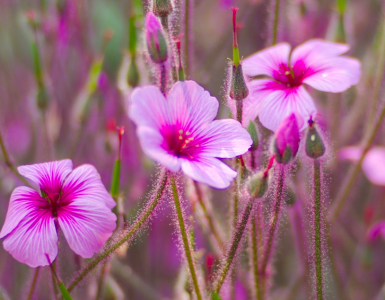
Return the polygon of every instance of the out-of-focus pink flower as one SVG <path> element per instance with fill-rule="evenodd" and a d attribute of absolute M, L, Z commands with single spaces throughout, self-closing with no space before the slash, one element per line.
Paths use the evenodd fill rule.
<path fill-rule="evenodd" d="M 157 87 L 149 86 L 135 89 L 132 95 L 132 106 L 130 112 L 130 117 L 137 125 L 137 133 L 144 151 L 148 156 L 174 172 L 182 170 L 185 174 L 195 180 L 209 185 L 216 188 L 227 188 L 237 173 L 216 158 L 231 158 L 244 153 L 248 150 L 252 143 L 249 133 L 236 121 L 231 119 L 213 121 L 217 114 L 219 104 L 217 99 L 213 97 L 194 81 L 176 82 L 166 99 Z"/>
<path fill-rule="evenodd" d="M 161 25 L 158 19 L 153 13 L 149 12 L 146 18 L 146 40 L 148 51 L 152 60 L 156 63 L 164 63 L 167 59 L 167 46 Z"/>
<path fill-rule="evenodd" d="M 367 239 L 371 242 L 372 242 L 378 238 L 380 236 L 385 239 L 385 221 L 380 221 L 376 223 L 369 229 L 369 230 L 367 234 Z"/>
<path fill-rule="evenodd" d="M 243 70 L 246 75 L 251 76 L 266 75 L 273 78 L 254 80 L 249 83 L 250 95 L 244 105 L 247 110 L 247 124 L 249 119 L 255 119 L 258 115 L 262 124 L 269 129 L 275 131 L 284 118 L 294 111 L 306 120 L 317 111 L 311 97 L 303 86 L 305 83 L 318 90 L 336 93 L 341 92 L 358 83 L 360 76 L 360 62 L 356 59 L 338 56 L 350 50 L 348 45 L 333 43 L 321 40 L 311 40 L 294 49 L 290 55 L 290 45 L 286 43 L 279 44 L 252 55 L 243 61 Z M 302 129 L 306 128 L 306 122 L 304 122 Z"/>
<path fill-rule="evenodd" d="M 292 114 L 285 118 L 281 123 L 278 128 L 276 132 L 275 145 L 277 153 L 276 154 L 276 160 L 281 163 L 281 162 L 286 163 L 292 159 L 297 154 L 299 146 L 300 139 L 299 132 L 299 128 L 297 119 L 296 114 L 292 113 Z"/>
<path fill-rule="evenodd" d="M 48 265 L 47 254 L 50 261 L 54 260 L 58 253 L 58 235 L 55 223 L 59 226 L 72 250 L 83 257 L 88 258 L 98 251 L 111 235 L 116 226 L 116 216 L 110 211 L 116 204 L 104 187 L 95 168 L 90 165 L 84 165 L 72 170 L 72 160 L 66 160 L 23 166 L 18 167 L 19 172 L 39 186 L 41 193 L 28 187 L 18 187 L 12 193 L 6 219 L 0 234 L 0 238 L 5 238 L 3 246 L 15 259 L 32 267 Z"/>
<path fill-rule="evenodd" d="M 385 147 L 374 147 L 368 151 L 362 163 L 362 168 L 365 174 L 369 181 L 376 185 L 385 185 Z M 358 161 L 362 154 L 362 149 L 359 147 L 352 146 L 344 148 L 339 151 L 338 156 L 341 160 L 347 160 L 355 162 Z"/>

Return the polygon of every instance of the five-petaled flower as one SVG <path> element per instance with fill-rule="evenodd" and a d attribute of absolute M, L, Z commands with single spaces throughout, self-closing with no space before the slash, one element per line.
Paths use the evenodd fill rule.
<path fill-rule="evenodd" d="M 320 40 L 311 40 L 295 48 L 290 54 L 290 45 L 286 43 L 279 44 L 252 55 L 243 61 L 243 68 L 245 75 L 251 76 L 267 75 L 272 78 L 257 79 L 249 82 L 250 93 L 244 104 L 244 124 L 248 124 L 250 119 L 254 120 L 258 115 L 261 122 L 266 128 L 275 131 L 285 117 L 294 112 L 304 119 L 302 130 L 306 127 L 306 120 L 317 111 L 311 97 L 302 84 L 307 84 L 318 90 L 336 93 L 341 92 L 358 83 L 360 76 L 360 62 L 356 59 L 340 56 L 349 50 L 349 46 L 344 44 L 338 44 Z"/>
<path fill-rule="evenodd" d="M 216 158 L 231 158 L 243 154 L 250 148 L 252 141 L 249 134 L 237 121 L 230 119 L 213 121 L 217 114 L 219 104 L 217 99 L 212 96 L 194 81 L 183 81 L 175 84 L 169 93 L 166 99 L 157 87 L 148 86 L 135 89 L 132 95 L 132 106 L 130 112 L 130 118 L 136 123 L 138 136 L 145 154 L 166 167 L 171 171 L 176 172 L 181 169 L 188 176 L 195 180 L 209 185 L 216 188 L 227 188 L 237 173 Z"/>
<path fill-rule="evenodd" d="M 67 159 L 59 161 L 30 165 L 20 166 L 18 171 L 39 186 L 40 192 L 28 187 L 17 187 L 12 193 L 5 222 L 0 233 L 0 238 L 5 238 L 3 246 L 14 258 L 32 267 L 48 265 L 47 254 L 51 262 L 55 259 L 58 253 L 58 229 L 62 231 L 71 249 L 83 257 L 88 258 L 98 251 L 111 235 L 116 227 L 116 216 L 110 211 L 116 204 L 102 184 L 99 174 L 92 165 L 84 165 L 72 170 L 72 161 Z"/>

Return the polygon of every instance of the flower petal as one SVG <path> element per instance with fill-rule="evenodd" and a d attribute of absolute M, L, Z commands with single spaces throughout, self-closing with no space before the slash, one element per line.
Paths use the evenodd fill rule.
<path fill-rule="evenodd" d="M 17 187 L 13 192 L 11 196 L 9 205 L 5 221 L 0 233 L 0 238 L 4 237 L 13 231 L 23 219 L 33 212 L 40 209 L 45 206 L 48 202 L 40 196 L 38 192 L 28 187 Z"/>
<path fill-rule="evenodd" d="M 214 97 L 210 96 L 210 93 L 204 89 L 194 81 L 178 81 L 169 92 L 167 99 L 170 106 L 170 110 L 173 114 L 173 118 L 177 123 L 181 124 L 181 128 L 184 128 L 192 133 L 214 119 L 217 115 L 219 104 L 218 100 Z"/>
<path fill-rule="evenodd" d="M 223 189 L 229 187 L 232 180 L 236 177 L 237 173 L 228 167 L 227 165 L 215 158 L 207 157 L 202 157 L 197 160 L 191 161 L 186 159 L 182 159 L 182 169 L 185 174 L 193 179 L 197 181 L 218 189 Z"/>
<path fill-rule="evenodd" d="M 67 206 L 61 207 L 58 211 L 58 218 L 59 225 L 71 249 L 76 253 L 85 258 L 90 258 L 93 254 L 99 250 L 112 234 L 116 227 L 116 217 L 109 208 L 97 201 L 91 198 L 77 198 Z"/>
<path fill-rule="evenodd" d="M 138 127 L 137 130 L 137 134 L 139 138 L 144 153 L 152 159 L 168 168 L 171 171 L 176 172 L 180 170 L 181 164 L 179 158 L 172 154 L 167 152 L 162 146 L 163 145 L 166 147 L 164 139 L 162 135 L 156 130 L 146 127 Z"/>
<path fill-rule="evenodd" d="M 241 125 L 239 122 L 231 119 L 225 120 L 217 120 L 210 123 L 199 135 L 202 142 L 200 142 L 201 151 L 201 155 L 212 157 L 231 158 L 243 154 L 248 151 L 252 143 L 250 135 Z"/>
<path fill-rule="evenodd" d="M 64 160 L 44 163 L 30 165 L 26 165 L 18 167 L 18 170 L 20 174 L 30 179 L 35 183 L 38 184 L 41 189 L 48 194 L 54 194 L 59 193 L 62 185 L 65 179 L 72 170 L 72 161 L 68 159 Z"/>
<path fill-rule="evenodd" d="M 261 123 L 267 128 L 273 131 L 276 131 L 282 121 L 292 113 L 295 113 L 300 131 L 304 130 L 306 127 L 308 118 L 316 112 L 316 107 L 315 107 L 312 99 L 304 87 L 300 86 L 301 87 L 288 88 L 278 83 L 274 83 L 266 87 L 264 91 L 269 90 L 269 93 L 266 93 L 266 97 L 262 101 L 259 116 Z M 257 90 L 252 92 L 257 94 Z"/>
<path fill-rule="evenodd" d="M 349 50 L 349 46 L 345 44 L 340 44 L 319 40 L 311 40 L 295 48 L 291 58 L 291 62 L 294 72 L 303 78 L 303 82 L 310 85 L 318 90 L 332 92 L 340 92 L 344 91 L 351 86 L 358 83 L 360 76 L 360 63 L 358 60 L 346 57 L 336 57 L 339 55 L 344 53 Z"/>
<path fill-rule="evenodd" d="M 49 265 L 46 255 L 48 255 L 51 262 L 56 258 L 58 252 L 58 248 L 57 244 L 58 238 L 53 218 L 50 210 L 42 210 L 34 209 L 33 211 L 29 212 L 11 233 L 7 235 L 3 243 L 4 249 L 10 253 L 15 259 L 32 267 L 44 266 Z"/>
<path fill-rule="evenodd" d="M 376 223 L 369 229 L 369 230 L 367 234 L 367 238 L 371 243 L 381 235 L 384 239 L 385 237 L 385 221 L 380 221 Z"/>
<path fill-rule="evenodd" d="M 113 208 L 116 204 L 115 202 L 105 188 L 96 169 L 91 165 L 85 164 L 74 169 L 72 173 L 68 176 L 64 183 L 62 188 L 62 192 L 60 202 L 69 203 L 76 201 L 79 199 L 84 199 L 93 203 L 99 203 L 102 205 L 106 205 L 109 209 Z"/>
<path fill-rule="evenodd" d="M 338 93 L 338 92 L 342 92 L 359 82 L 361 72 L 360 69 L 360 62 L 356 59 L 344 57 L 335 57 L 321 60 L 312 64 L 310 73 L 303 81 L 304 83 L 308 84 L 314 88 L 323 91 Z"/>
<path fill-rule="evenodd" d="M 164 96 L 158 88 L 154 86 L 147 86 L 135 88 L 133 92 L 131 97 L 132 105 L 130 110 L 129 115 L 132 121 L 138 126 L 147 126 L 155 129 L 159 129 L 165 124 L 172 124 L 173 122 L 172 116 L 171 116 L 168 103 Z"/>
<path fill-rule="evenodd" d="M 351 147 L 346 147 L 338 151 L 338 158 L 342 160 L 346 160 L 354 162 L 358 161 L 360 157 L 362 154 L 362 150 L 360 147 L 356 146 L 349 146 Z"/>
<path fill-rule="evenodd" d="M 242 63 L 244 74 L 249 76 L 266 75 L 273 77 L 275 71 L 279 70 L 281 65 L 283 64 L 287 65 L 288 63 L 290 51 L 290 45 L 286 43 L 281 43 L 251 55 L 245 59 Z"/>
<path fill-rule="evenodd" d="M 385 184 L 385 147 L 376 147 L 369 150 L 364 159 L 362 166 L 364 172 L 368 179 L 374 184 L 384 186 Z"/>

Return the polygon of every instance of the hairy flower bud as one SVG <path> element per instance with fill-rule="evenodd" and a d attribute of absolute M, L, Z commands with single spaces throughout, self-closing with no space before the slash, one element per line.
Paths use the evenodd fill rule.
<path fill-rule="evenodd" d="M 173 9 L 172 5 L 170 0 L 153 0 L 153 12 L 156 16 L 161 17 L 166 17 L 170 15 L 172 13 Z"/>
<path fill-rule="evenodd" d="M 306 148 L 305 146 L 307 156 L 314 159 L 321 157 L 325 152 L 325 146 L 320 135 L 319 134 L 317 130 L 313 124 L 313 122 L 309 122 L 309 128 L 306 137 Z"/>
<path fill-rule="evenodd" d="M 266 192 L 268 188 L 268 177 L 265 172 L 260 172 L 258 173 L 253 175 L 249 180 L 247 184 L 247 189 L 251 197 L 255 199 L 263 197 Z"/>
<path fill-rule="evenodd" d="M 241 64 L 235 65 L 233 63 L 232 70 L 231 79 L 230 92 L 229 94 L 231 99 L 236 100 L 241 100 L 245 99 L 248 95 L 249 91 L 246 84 L 243 73 Z"/>
<path fill-rule="evenodd" d="M 158 63 L 164 63 L 167 59 L 167 43 L 159 20 L 155 17 L 153 13 L 149 12 L 147 15 L 146 24 L 146 38 L 147 48 L 151 58 L 153 62 Z"/>
<path fill-rule="evenodd" d="M 258 149 L 259 143 L 259 139 L 258 134 L 255 123 L 252 121 L 250 121 L 248 127 L 247 126 L 247 131 L 248 131 L 252 139 L 253 143 L 250 149 L 250 150 L 254 151 Z"/>
<path fill-rule="evenodd" d="M 279 126 L 276 132 L 276 136 L 274 144 L 274 151 L 276 156 L 275 158 L 278 163 L 286 164 L 290 162 L 294 158 L 298 151 L 300 139 L 299 134 L 299 130 L 297 120 L 294 113 L 284 119 Z"/>

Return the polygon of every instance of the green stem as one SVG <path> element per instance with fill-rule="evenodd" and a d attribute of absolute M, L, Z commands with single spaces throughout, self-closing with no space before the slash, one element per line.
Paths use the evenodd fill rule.
<path fill-rule="evenodd" d="M 221 249 L 223 249 L 224 245 L 224 244 L 221 238 L 217 229 L 216 223 L 214 222 L 214 218 L 210 211 L 207 208 L 204 202 L 203 195 L 198 183 L 194 180 L 194 184 L 199 204 L 200 202 L 201 207 L 206 218 L 210 228 Z"/>
<path fill-rule="evenodd" d="M 56 272 L 56 266 L 55 262 L 56 261 L 52 262 L 52 269 L 51 274 L 52 278 L 52 282 L 54 290 L 55 299 L 57 299 L 57 296 L 59 292 L 57 282 L 55 277 L 55 273 L 53 272 Z"/>
<path fill-rule="evenodd" d="M 127 233 L 123 237 L 88 264 L 82 272 L 69 284 L 68 288 L 68 292 L 70 292 L 87 276 L 89 272 L 93 270 L 98 264 L 115 251 L 127 241 L 129 241 L 143 226 L 146 223 L 157 206 L 159 201 L 162 196 L 165 189 L 166 184 L 167 180 L 167 171 L 163 170 L 159 178 L 159 184 L 157 190 L 153 199 L 149 204 L 146 210 L 141 213 L 133 225 L 129 228 Z"/>
<path fill-rule="evenodd" d="M 185 77 L 187 77 L 190 70 L 189 52 L 190 40 L 190 2 L 189 0 L 185 0 L 185 15 L 184 34 L 185 40 L 184 55 L 184 61 L 185 59 L 184 67 Z"/>
<path fill-rule="evenodd" d="M 279 11 L 280 0 L 275 0 L 274 20 L 273 26 L 273 30 L 272 45 L 275 45 L 277 42 L 278 29 Z"/>
<path fill-rule="evenodd" d="M 315 258 L 316 280 L 316 288 L 317 300 L 323 300 L 323 285 L 322 262 L 322 245 L 321 234 L 322 226 L 321 221 L 322 213 L 321 194 L 320 171 L 320 165 L 319 161 L 315 159 L 314 162 L 314 236 Z"/>
<path fill-rule="evenodd" d="M 266 269 L 270 259 L 271 255 L 272 248 L 276 232 L 281 208 L 283 192 L 284 180 L 284 165 L 278 164 L 279 171 L 278 178 L 278 183 L 277 187 L 276 200 L 274 205 L 273 212 L 272 220 L 268 235 L 268 238 L 265 250 L 261 267 L 261 273 L 264 279 L 266 274 Z"/>
<path fill-rule="evenodd" d="M 167 83 L 167 73 L 165 63 L 161 63 L 163 64 L 160 64 L 160 84 L 159 82 L 161 93 L 162 91 L 163 95 L 166 95 Z"/>
<path fill-rule="evenodd" d="M 1 132 L 0 133 L 0 145 L 1 149 L 4 159 L 6 166 L 8 166 L 15 175 L 26 185 L 30 187 L 32 187 L 31 186 L 27 180 L 17 171 L 17 169 L 11 161 L 4 143 Z"/>
<path fill-rule="evenodd" d="M 219 294 L 221 288 L 227 275 L 237 251 L 239 245 L 246 227 L 254 202 L 254 199 L 250 199 L 244 212 L 240 223 L 235 234 L 234 234 L 230 248 L 226 257 L 225 263 L 222 269 L 219 273 L 220 274 L 218 280 L 217 285 L 214 291 L 215 293 Z"/>
<path fill-rule="evenodd" d="M 40 267 L 37 267 L 35 270 L 35 271 L 31 285 L 28 295 L 27 300 L 31 300 L 37 283 L 39 273 L 40 269 Z"/>
<path fill-rule="evenodd" d="M 185 252 L 192 280 L 195 292 L 198 300 L 203 300 L 198 283 L 198 279 L 197 277 L 193 259 L 192 254 L 193 250 L 190 247 L 189 239 L 188 235 L 186 231 L 181 205 L 175 181 L 174 175 L 171 174 L 170 176 L 172 188 L 176 211 L 178 218 L 180 229 L 181 234 Z"/>
<path fill-rule="evenodd" d="M 103 289 L 104 291 L 104 285 L 106 269 L 108 261 L 104 261 L 101 267 L 100 275 L 98 284 L 97 291 L 95 299 L 96 300 L 102 299 Z"/>
<path fill-rule="evenodd" d="M 240 100 L 236 101 L 237 116 L 237 120 L 242 124 L 243 106 L 243 101 L 241 100 Z"/>
<path fill-rule="evenodd" d="M 258 261 L 259 255 L 258 250 L 259 246 L 257 241 L 258 233 L 257 226 L 259 227 L 260 218 L 259 213 L 259 206 L 252 216 L 251 222 L 252 224 L 251 236 L 252 252 L 252 263 L 254 279 L 255 291 L 255 295 L 257 300 L 261 300 L 261 291 L 259 279 L 259 266 Z M 257 219 L 255 215 L 255 214 L 257 214 Z M 255 223 L 258 222 L 258 225 Z"/>

